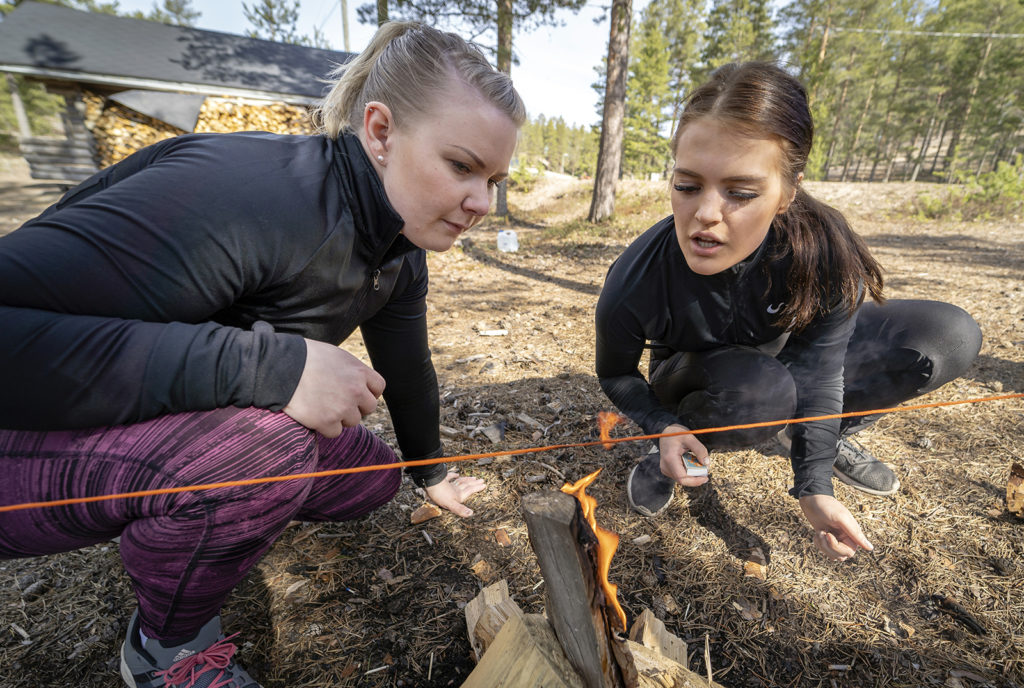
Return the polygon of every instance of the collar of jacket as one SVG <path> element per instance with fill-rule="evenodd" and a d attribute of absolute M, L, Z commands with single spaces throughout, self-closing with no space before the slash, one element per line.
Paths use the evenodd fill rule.
<path fill-rule="evenodd" d="M 404 221 L 390 203 L 382 182 L 367 155 L 359 138 L 352 133 L 343 133 L 335 141 L 336 158 L 339 164 L 342 188 L 349 197 L 349 204 L 357 229 L 357 235 L 364 251 L 373 258 L 374 265 L 379 265 L 398 255 L 419 249 L 401 234 Z"/>

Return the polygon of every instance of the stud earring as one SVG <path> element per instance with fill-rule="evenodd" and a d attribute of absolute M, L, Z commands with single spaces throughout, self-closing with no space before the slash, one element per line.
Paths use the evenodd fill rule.
<path fill-rule="evenodd" d="M 384 161 L 384 156 L 379 154 L 376 157 L 378 161 L 378 162 L 383 163 Z"/>

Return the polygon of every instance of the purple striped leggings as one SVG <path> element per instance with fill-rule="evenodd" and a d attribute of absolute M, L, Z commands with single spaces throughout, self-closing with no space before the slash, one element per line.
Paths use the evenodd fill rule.
<path fill-rule="evenodd" d="M 120 555 L 138 598 L 142 631 L 150 637 L 166 640 L 189 638 L 219 611 L 226 597 L 293 518 L 304 521 L 339 521 L 361 517 L 391 499 L 399 487 L 401 470 L 393 469 L 309 479 L 64 506 L 0 512 L 0 560 L 69 551 L 120 536 Z M 0 483 L 0 505 L 52 500 L 328 470 L 397 461 L 393 450 L 362 426 L 346 429 L 339 437 L 329 440 L 299 425 L 285 414 L 258 409 L 224 409 L 168 415 L 137 424 L 72 431 L 33 432 L 0 430 L 0 459 L 5 473 Z"/>

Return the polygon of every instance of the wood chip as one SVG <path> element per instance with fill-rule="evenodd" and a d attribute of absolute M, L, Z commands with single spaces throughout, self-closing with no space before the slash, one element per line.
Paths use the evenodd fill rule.
<path fill-rule="evenodd" d="M 536 428 L 541 429 L 544 427 L 542 423 L 531 417 L 525 413 L 518 413 L 516 417 L 518 420 L 526 425 Z"/>
<path fill-rule="evenodd" d="M 503 547 L 511 546 L 512 543 L 508 534 L 504 529 L 499 528 L 495 532 L 495 539 L 498 544 Z"/>
<path fill-rule="evenodd" d="M 505 432 L 505 422 L 500 422 L 486 427 L 481 430 L 486 437 L 494 444 L 498 444 L 504 440 Z"/>
<path fill-rule="evenodd" d="M 750 551 L 747 559 L 744 563 L 744 575 L 757 578 L 761 580 L 766 580 L 767 565 L 765 556 L 762 550 L 758 547 L 754 547 Z"/>
<path fill-rule="evenodd" d="M 410 524 L 418 524 L 439 516 L 442 512 L 439 507 L 431 503 L 425 503 L 412 512 L 410 516 Z"/>
<path fill-rule="evenodd" d="M 454 428 L 449 427 L 444 425 L 439 425 L 439 429 L 442 435 L 449 437 L 456 437 L 461 434 L 459 430 Z"/>
<path fill-rule="evenodd" d="M 732 601 L 732 605 L 740 614 L 743 619 L 749 621 L 754 621 L 760 619 L 762 615 L 761 611 L 755 603 L 743 598 L 738 598 Z"/>
<path fill-rule="evenodd" d="M 987 682 L 985 678 L 973 672 L 966 670 L 958 670 L 954 669 L 949 672 L 950 676 L 958 679 L 962 678 L 966 678 L 976 682 L 982 683 Z"/>
<path fill-rule="evenodd" d="M 21 627 L 18 624 L 11 622 L 10 625 L 11 628 L 20 635 L 26 640 L 30 640 L 32 636 Z"/>
<path fill-rule="evenodd" d="M 471 569 L 478 578 L 485 583 L 489 583 L 495 579 L 495 573 L 493 569 L 487 561 L 483 559 L 481 559 L 472 566 Z"/>
<path fill-rule="evenodd" d="M 308 579 L 302 579 L 290 585 L 285 591 L 284 596 L 286 598 L 290 597 L 303 587 L 308 584 Z"/>
<path fill-rule="evenodd" d="M 1024 516 L 1024 466 L 1015 462 L 1011 468 L 1010 476 L 1007 483 L 1006 492 L 1007 508 L 1010 512 L 1020 516 Z"/>

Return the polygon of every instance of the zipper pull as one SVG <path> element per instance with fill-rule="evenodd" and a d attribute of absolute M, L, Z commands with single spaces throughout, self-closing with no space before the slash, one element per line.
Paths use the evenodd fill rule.
<path fill-rule="evenodd" d="M 379 291 L 380 284 L 379 283 L 379 277 L 381 270 L 377 268 L 373 273 L 372 277 L 373 291 Z"/>

